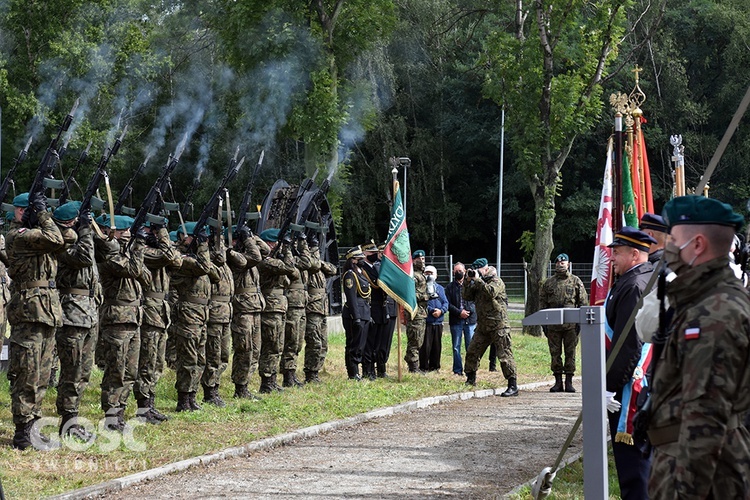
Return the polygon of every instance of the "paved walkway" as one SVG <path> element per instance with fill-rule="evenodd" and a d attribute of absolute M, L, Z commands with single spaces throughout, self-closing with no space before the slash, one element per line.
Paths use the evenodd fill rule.
<path fill-rule="evenodd" d="M 268 499 L 325 498 L 383 498 L 404 499 L 456 497 L 478 499 L 499 497 L 535 477 L 543 467 L 552 465 L 581 407 L 581 394 L 549 394 L 547 383 L 523 390 L 517 398 L 500 398 L 483 391 L 455 396 L 452 401 L 419 408 L 434 401 L 423 400 L 420 404 L 401 405 L 401 410 L 379 412 L 388 415 L 376 418 L 360 419 L 357 423 L 340 425 L 334 430 L 303 439 L 299 438 L 282 446 L 268 447 L 225 460 L 219 460 L 128 487 L 115 495 L 108 493 L 107 498 L 245 498 Z M 581 452 L 580 432 L 566 456 Z"/>

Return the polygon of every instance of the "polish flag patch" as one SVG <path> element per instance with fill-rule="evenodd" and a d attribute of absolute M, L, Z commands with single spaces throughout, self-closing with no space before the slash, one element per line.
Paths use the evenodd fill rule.
<path fill-rule="evenodd" d="M 685 331 L 684 336 L 686 340 L 691 340 L 698 339 L 700 336 L 700 328 L 695 327 L 693 328 L 687 328 Z"/>

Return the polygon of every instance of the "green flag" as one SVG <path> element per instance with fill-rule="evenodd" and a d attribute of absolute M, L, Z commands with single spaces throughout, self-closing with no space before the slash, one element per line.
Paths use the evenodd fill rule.
<path fill-rule="evenodd" d="M 629 156 L 626 150 L 623 155 L 622 166 L 622 196 L 623 202 L 622 211 L 625 225 L 638 228 L 639 224 L 639 220 L 635 200 L 633 189 Z"/>
<path fill-rule="evenodd" d="M 378 286 L 406 310 L 412 319 L 416 312 L 417 306 L 415 283 L 413 277 L 413 266 L 409 238 L 404 209 L 402 202 L 399 184 L 396 180 L 394 187 L 394 200 L 387 239 L 384 248 L 378 282 Z"/>

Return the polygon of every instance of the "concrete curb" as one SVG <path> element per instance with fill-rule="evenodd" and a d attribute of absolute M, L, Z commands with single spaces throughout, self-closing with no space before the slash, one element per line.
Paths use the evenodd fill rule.
<path fill-rule="evenodd" d="M 313 437 L 328 432 L 349 427 L 379 418 L 412 411 L 443 403 L 495 396 L 499 396 L 505 389 L 495 388 L 424 398 L 420 400 L 403 403 L 390 407 L 373 410 L 344 419 L 324 423 L 253 442 L 237 447 L 228 448 L 216 453 L 204 455 L 172 463 L 112 480 L 67 492 L 50 498 L 55 499 L 82 499 L 103 496 L 118 492 L 133 485 L 198 466 L 205 465 L 222 460 L 247 455 L 253 451 L 264 450 L 292 443 L 296 441 Z M 548 385 L 551 381 L 543 381 L 520 385 L 519 390 L 528 390 Z M 515 488 L 520 490 L 525 484 Z"/>

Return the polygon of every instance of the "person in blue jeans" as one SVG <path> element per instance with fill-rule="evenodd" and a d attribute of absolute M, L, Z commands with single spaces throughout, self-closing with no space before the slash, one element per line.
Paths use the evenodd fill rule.
<path fill-rule="evenodd" d="M 462 288 L 466 271 L 464 264 L 457 262 L 453 268 L 453 281 L 444 288 L 449 305 L 449 326 L 451 331 L 453 351 L 453 373 L 460 376 L 463 376 L 463 368 L 461 350 L 461 342 L 463 337 L 465 347 L 467 350 L 473 336 L 477 320 L 475 305 L 473 301 L 467 301 L 462 298 Z"/>

